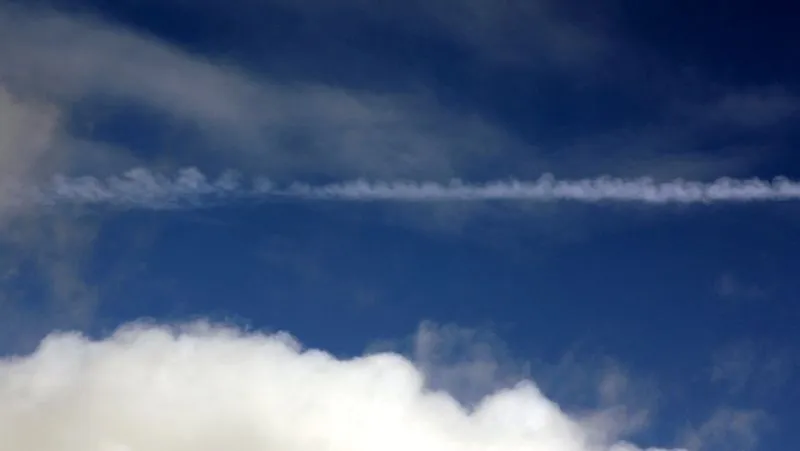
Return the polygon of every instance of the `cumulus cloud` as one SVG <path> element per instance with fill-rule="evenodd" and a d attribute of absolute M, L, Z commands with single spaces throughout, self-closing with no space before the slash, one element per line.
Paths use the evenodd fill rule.
<path fill-rule="evenodd" d="M 472 410 L 462 406 L 445 393 L 426 390 L 422 373 L 409 361 L 397 354 L 381 353 L 342 361 L 320 350 L 303 350 L 296 340 L 285 334 L 265 335 L 200 324 L 177 328 L 135 324 L 123 327 L 108 338 L 93 341 L 77 334 L 64 333 L 48 336 L 34 353 L 0 361 L 0 434 L 4 448 L 22 451 L 158 451 L 235 449 L 240 450 L 405 450 L 448 450 L 635 451 L 641 449 L 629 443 L 592 443 L 583 429 L 528 381 L 486 396 Z"/>

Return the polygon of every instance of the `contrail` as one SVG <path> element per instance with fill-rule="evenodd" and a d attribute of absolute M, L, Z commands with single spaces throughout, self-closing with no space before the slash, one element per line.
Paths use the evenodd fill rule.
<path fill-rule="evenodd" d="M 181 169 L 171 176 L 137 168 L 118 176 L 104 178 L 55 176 L 48 184 L 39 187 L 5 186 L 1 197 L 16 205 L 40 204 L 57 205 L 65 203 L 107 205 L 125 208 L 171 209 L 205 207 L 223 203 L 246 201 L 267 201 L 271 199 L 361 201 L 405 201 L 409 202 L 464 201 L 497 201 L 542 202 L 569 201 L 590 203 L 615 202 L 654 204 L 686 204 L 730 202 L 783 201 L 800 200 L 800 182 L 777 176 L 774 180 L 721 178 L 711 182 L 688 181 L 680 179 L 659 183 L 648 177 L 628 179 L 605 176 L 590 179 L 558 180 L 548 173 L 532 181 L 508 179 L 483 183 L 466 183 L 456 179 L 446 183 L 407 181 L 367 181 L 362 179 L 325 184 L 295 183 L 280 185 L 262 177 L 247 179 L 232 171 L 227 171 L 215 179 L 211 179 L 195 168 Z"/>

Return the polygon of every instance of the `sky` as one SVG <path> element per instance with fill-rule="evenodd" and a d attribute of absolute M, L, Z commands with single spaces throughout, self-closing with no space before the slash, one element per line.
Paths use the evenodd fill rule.
<path fill-rule="evenodd" d="M 793 151 L 800 143 L 800 36 L 791 7 L 782 2 L 515 0 L 337 1 L 303 0 L 0 0 L 0 450 L 30 451 L 338 450 L 777 451 L 800 448 L 800 346 L 797 259 L 800 248 L 800 161 Z"/>

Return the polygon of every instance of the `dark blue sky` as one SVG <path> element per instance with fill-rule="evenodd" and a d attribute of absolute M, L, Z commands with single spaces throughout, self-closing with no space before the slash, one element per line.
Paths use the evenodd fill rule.
<path fill-rule="evenodd" d="M 471 181 L 536 177 L 547 171 L 562 177 L 622 176 L 710 180 L 720 177 L 800 176 L 797 123 L 800 104 L 800 29 L 796 25 L 797 10 L 786 2 L 656 1 L 468 1 L 382 2 L 297 0 L 193 1 L 175 0 L 55 1 L 0 3 L 0 55 L 10 68 L 0 69 L 0 80 L 13 95 L 56 105 L 60 113 L 53 139 L 35 160 L 9 154 L 4 165 L 32 180 L 55 172 L 105 174 L 137 166 L 170 169 L 193 165 L 215 174 L 228 168 L 283 180 L 324 181 L 354 178 L 441 180 L 456 176 Z M 797 429 L 800 344 L 797 263 L 800 218 L 795 203 L 679 206 L 586 205 L 336 204 L 286 202 L 256 207 L 224 207 L 192 212 L 128 212 L 111 214 L 73 210 L 2 219 L 6 272 L 2 307 L 19 319 L 5 349 L 34 341 L 52 328 L 79 327 L 98 335 L 139 317 L 171 322 L 206 317 L 292 333 L 307 345 L 354 356 L 378 342 L 404 340 L 424 321 L 490 331 L 505 343 L 514 362 L 531 362 L 530 373 L 564 406 L 591 404 L 610 362 L 626 374 L 625 387 L 614 401 L 649 410 L 648 421 L 632 432 L 639 442 L 704 450 L 786 450 L 800 445 Z"/>

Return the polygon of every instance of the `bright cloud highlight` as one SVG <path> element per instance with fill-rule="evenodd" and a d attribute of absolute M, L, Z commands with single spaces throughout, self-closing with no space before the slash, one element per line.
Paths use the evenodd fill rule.
<path fill-rule="evenodd" d="M 588 432 L 544 396 L 531 381 L 488 395 L 472 410 L 465 409 L 445 393 L 426 391 L 423 374 L 408 360 L 396 354 L 381 353 L 343 361 L 319 350 L 305 350 L 289 335 L 246 334 L 233 329 L 197 324 L 182 329 L 129 324 L 107 339 L 93 341 L 76 334 L 54 334 L 46 338 L 32 355 L 0 360 L 0 443 L 3 449 L 22 451 L 267 451 L 410 451 L 636 451 L 641 449 L 627 443 L 593 443 Z"/>

